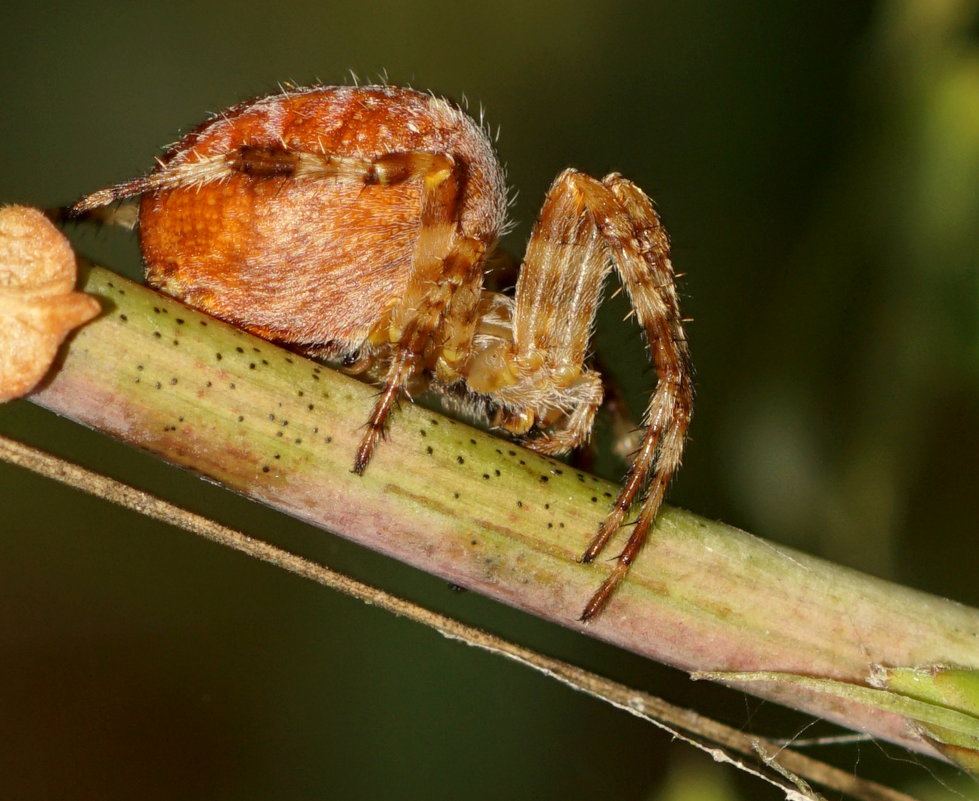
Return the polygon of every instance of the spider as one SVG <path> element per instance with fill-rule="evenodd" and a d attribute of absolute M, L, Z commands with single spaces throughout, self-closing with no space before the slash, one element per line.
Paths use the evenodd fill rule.
<path fill-rule="evenodd" d="M 573 169 L 564 170 L 551 185 L 530 238 L 512 297 L 483 288 L 484 271 L 505 224 L 508 203 L 503 171 L 486 131 L 458 106 L 436 96 L 405 88 L 382 85 L 293 88 L 241 103 L 205 122 L 169 148 L 152 173 L 90 194 L 71 207 L 74 215 L 93 215 L 112 202 L 139 196 L 139 234 L 148 282 L 164 292 L 264 338 L 377 372 L 383 382 L 354 461 L 353 472 L 364 473 L 397 399 L 419 384 L 463 404 L 537 452 L 558 456 L 586 443 L 605 394 L 601 374 L 587 366 L 588 347 L 604 281 L 613 267 L 618 271 L 650 350 L 658 381 L 643 420 L 641 440 L 614 505 L 580 559 L 589 563 L 599 555 L 636 501 L 642 499 L 641 512 L 611 573 L 584 608 L 581 621 L 598 614 L 626 574 L 654 522 L 672 474 L 680 463 L 693 402 L 691 365 L 680 314 L 667 235 L 650 199 L 634 184 L 614 172 L 599 180 Z"/>

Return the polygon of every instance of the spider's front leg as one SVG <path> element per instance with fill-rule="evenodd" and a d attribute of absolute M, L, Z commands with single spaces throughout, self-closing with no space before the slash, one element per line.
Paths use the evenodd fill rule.
<path fill-rule="evenodd" d="M 693 403 L 692 372 L 669 255 L 668 237 L 649 198 L 637 186 L 617 175 L 608 175 L 602 182 L 570 169 L 561 174 L 550 189 L 529 244 L 515 295 L 514 339 L 517 365 L 528 371 L 547 364 L 551 380 L 559 384 L 576 375 L 578 381 L 595 374 L 581 371 L 604 280 L 613 263 L 621 277 L 649 346 L 658 380 L 645 415 L 643 437 L 612 509 L 581 559 L 589 563 L 600 554 L 638 497 L 646 491 L 640 514 L 614 569 L 583 610 L 581 620 L 587 620 L 602 609 L 636 557 L 659 511 L 671 475 L 679 467 Z M 527 443 L 530 447 L 547 452 L 577 445 L 587 437 L 594 410 L 576 411 L 569 416 L 569 425 L 555 433 Z"/>

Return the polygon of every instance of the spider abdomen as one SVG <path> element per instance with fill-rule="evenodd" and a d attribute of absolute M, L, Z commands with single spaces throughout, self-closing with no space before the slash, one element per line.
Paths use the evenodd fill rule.
<path fill-rule="evenodd" d="M 506 192 L 502 170 L 486 134 L 468 115 L 447 101 L 414 90 L 391 87 L 315 87 L 303 91 L 270 96 L 236 106 L 191 132 L 169 150 L 156 172 L 224 159 L 226 173 L 190 184 L 144 193 L 140 208 L 140 237 L 149 282 L 173 295 L 268 338 L 304 345 L 343 343 L 353 347 L 371 339 L 381 339 L 388 312 L 404 297 L 420 229 L 423 181 L 416 177 L 382 183 L 386 176 L 373 163 L 392 154 L 443 154 L 456 162 L 463 178 L 458 201 L 458 232 L 491 248 L 505 220 Z M 304 172 L 299 158 L 306 154 L 333 159 L 338 165 L 338 180 L 315 180 Z M 363 170 L 363 180 L 343 180 L 344 171 Z"/>

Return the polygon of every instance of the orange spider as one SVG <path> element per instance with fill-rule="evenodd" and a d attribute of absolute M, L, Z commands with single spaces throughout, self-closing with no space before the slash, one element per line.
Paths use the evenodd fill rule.
<path fill-rule="evenodd" d="M 600 180 L 568 168 L 552 184 L 530 239 L 513 298 L 483 289 L 483 271 L 504 226 L 507 201 L 503 171 L 485 131 L 458 106 L 429 94 L 392 86 L 310 87 L 273 94 L 234 106 L 198 127 L 170 148 L 150 175 L 95 192 L 76 203 L 71 212 L 80 215 L 126 197 L 140 196 L 139 229 L 148 282 L 170 295 L 265 338 L 380 371 L 384 382 L 353 465 L 356 474 L 365 471 L 392 407 L 411 381 L 458 399 L 537 452 L 560 455 L 586 442 L 604 395 L 602 376 L 586 366 L 586 354 L 604 281 L 613 265 L 618 271 L 651 350 L 658 381 L 646 411 L 643 436 L 616 502 L 581 559 L 589 563 L 600 553 L 640 494 L 646 492 L 639 517 L 613 571 L 585 607 L 582 621 L 599 612 L 626 573 L 653 524 L 671 476 L 680 463 L 693 400 L 690 359 L 682 325 L 666 233 L 650 200 L 636 185 L 614 173 Z"/>

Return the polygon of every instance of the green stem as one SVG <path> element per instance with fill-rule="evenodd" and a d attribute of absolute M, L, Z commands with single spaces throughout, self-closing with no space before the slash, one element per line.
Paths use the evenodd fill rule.
<path fill-rule="evenodd" d="M 59 368 L 33 401 L 182 465 L 252 498 L 468 588 L 643 655 L 689 671 L 781 671 L 865 684 L 872 665 L 952 664 L 979 667 L 979 611 L 819 560 L 678 509 L 665 509 L 647 546 L 605 612 L 586 625 L 577 621 L 582 607 L 611 568 L 606 561 L 584 566 L 576 560 L 606 513 L 615 485 L 408 402 L 395 414 L 388 434 L 363 477 L 350 470 L 375 389 L 216 321 L 102 268 L 86 270 L 82 289 L 99 297 L 106 312 L 74 337 Z M 920 751 L 932 751 L 899 717 L 792 685 L 746 685 L 745 690 Z"/>

